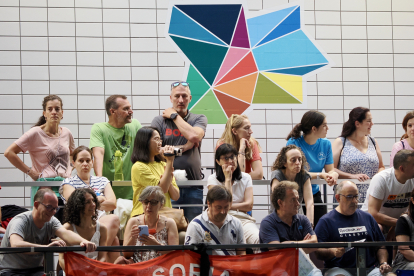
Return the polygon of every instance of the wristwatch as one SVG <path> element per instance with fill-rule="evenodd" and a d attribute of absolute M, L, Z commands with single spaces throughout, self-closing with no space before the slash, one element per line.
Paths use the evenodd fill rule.
<path fill-rule="evenodd" d="M 170 119 L 174 120 L 178 115 L 178 113 L 173 113 L 170 115 Z"/>
<path fill-rule="evenodd" d="M 317 180 L 320 180 L 320 173 L 317 173 Z"/>

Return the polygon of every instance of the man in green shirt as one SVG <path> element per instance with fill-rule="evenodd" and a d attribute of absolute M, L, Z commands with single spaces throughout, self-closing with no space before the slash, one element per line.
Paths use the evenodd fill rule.
<path fill-rule="evenodd" d="M 122 153 L 123 167 L 123 172 L 124 180 L 131 180 L 131 166 L 132 168 L 131 155 L 133 150 L 135 137 L 137 132 L 141 127 L 140 121 L 132 119 L 133 111 L 130 103 L 125 95 L 113 95 L 108 97 L 105 104 L 105 108 L 109 119 L 108 122 L 96 123 L 92 126 L 89 146 L 92 150 L 94 155 L 94 171 L 97 176 L 104 176 L 113 182 L 114 178 L 114 162 L 115 153 L 118 149 Z M 132 199 L 133 193 L 131 187 L 117 187 L 114 191 L 118 197 L 122 195 L 122 198 Z"/>

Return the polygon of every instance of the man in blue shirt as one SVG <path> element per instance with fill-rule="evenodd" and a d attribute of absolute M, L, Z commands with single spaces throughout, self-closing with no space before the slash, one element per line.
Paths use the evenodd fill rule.
<path fill-rule="evenodd" d="M 298 208 L 300 207 L 298 191 L 298 184 L 290 181 L 281 181 L 272 194 L 272 202 L 276 211 L 269 215 L 262 220 L 259 233 L 260 243 L 267 243 L 271 244 L 284 243 L 292 243 L 292 241 L 299 243 L 317 243 L 317 238 L 307 217 L 301 214 L 298 214 Z M 307 253 L 314 251 L 310 247 L 303 250 Z"/>
<path fill-rule="evenodd" d="M 336 208 L 321 218 L 315 230 L 319 242 L 362 242 L 385 241 L 384 237 L 377 223 L 369 213 L 362 211 L 358 208 L 358 190 L 356 184 L 350 181 L 343 181 L 337 186 L 335 198 L 340 203 Z M 328 276 L 341 274 L 347 276 L 356 275 L 356 250 L 353 248 L 319 248 L 316 252 L 317 258 L 324 260 L 325 268 L 328 268 L 324 275 Z M 370 269 L 369 276 L 390 272 L 392 268 L 386 263 L 388 255 L 386 248 L 381 248 L 367 247 L 366 254 L 366 266 Z"/>

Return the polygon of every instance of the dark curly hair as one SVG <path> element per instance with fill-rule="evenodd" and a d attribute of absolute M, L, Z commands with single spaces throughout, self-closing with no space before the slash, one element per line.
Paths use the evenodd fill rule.
<path fill-rule="evenodd" d="M 88 193 L 92 196 L 96 206 L 95 214 L 92 218 L 93 220 L 97 220 L 97 210 L 99 209 L 100 205 L 96 195 L 92 189 L 88 188 L 79 188 L 74 191 L 69 198 L 65 207 L 64 216 L 64 223 L 68 222 L 77 226 L 79 226 L 81 222 L 81 216 L 84 212 L 86 203 L 85 194 Z"/>
<path fill-rule="evenodd" d="M 287 152 L 294 149 L 298 150 L 301 154 L 302 158 L 301 173 L 303 173 L 310 168 L 308 164 L 305 156 L 303 152 L 300 148 L 295 145 L 292 144 L 284 147 L 281 149 L 274 163 L 273 164 L 271 169 L 272 171 L 277 170 L 286 169 L 285 165 L 287 162 Z"/>

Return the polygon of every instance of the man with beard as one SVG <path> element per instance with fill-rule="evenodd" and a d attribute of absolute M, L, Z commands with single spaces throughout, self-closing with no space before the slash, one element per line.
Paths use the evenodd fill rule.
<path fill-rule="evenodd" d="M 245 244 L 242 225 L 240 220 L 228 214 L 232 203 L 232 195 L 223 185 L 217 185 L 208 190 L 206 199 L 208 207 L 203 213 L 192 220 L 188 226 L 185 239 L 185 245 L 203 243 L 212 245 L 221 244 Z M 213 251 L 213 255 L 245 255 L 245 250 L 234 250 L 218 249 Z"/>
<path fill-rule="evenodd" d="M 385 241 L 384 237 L 377 223 L 371 214 L 358 209 L 358 200 L 359 196 L 356 184 L 350 181 L 343 181 L 337 186 L 335 198 L 340 203 L 336 208 L 321 218 L 315 230 L 319 242 L 364 242 Z M 356 275 L 356 250 L 353 248 L 320 248 L 315 252 L 318 259 L 324 260 L 326 270 L 324 276 L 342 275 L 347 276 Z M 366 247 L 366 266 L 368 270 L 368 276 L 383 274 L 391 271 L 391 267 L 386 263 L 388 255 L 386 248 Z"/>
<path fill-rule="evenodd" d="M 113 95 L 108 97 L 105 104 L 105 108 L 109 119 L 108 122 L 96 123 L 92 126 L 89 146 L 92 150 L 95 158 L 94 163 L 94 169 L 96 176 L 104 176 L 113 182 L 115 173 L 114 162 L 115 153 L 118 149 L 122 153 L 123 167 L 123 176 L 126 181 L 131 180 L 131 167 L 132 169 L 131 155 L 133 150 L 135 137 L 137 132 L 141 127 L 140 121 L 132 119 L 133 111 L 130 103 L 125 95 Z M 117 187 L 114 191 L 117 195 L 122 195 L 122 198 L 132 199 L 133 193 L 131 187 Z"/>

